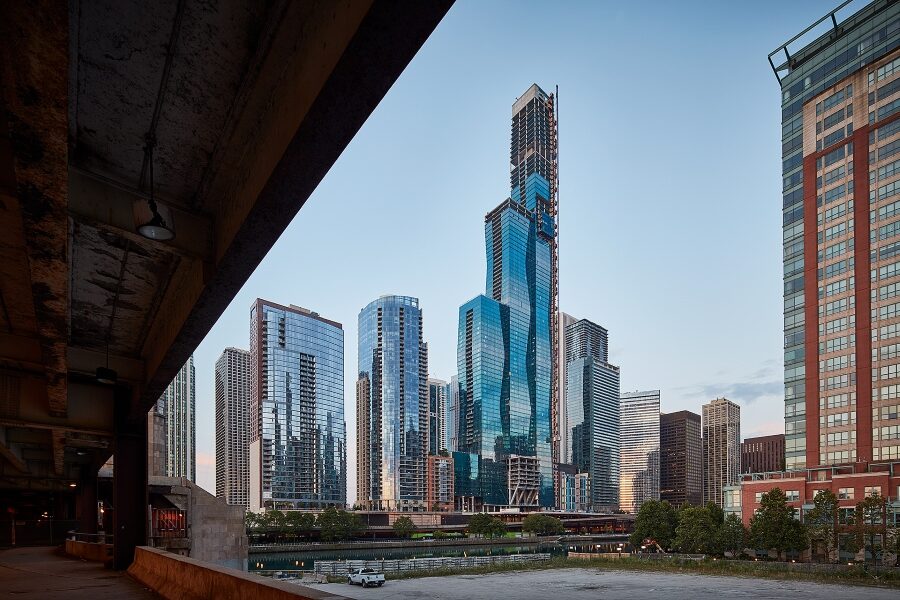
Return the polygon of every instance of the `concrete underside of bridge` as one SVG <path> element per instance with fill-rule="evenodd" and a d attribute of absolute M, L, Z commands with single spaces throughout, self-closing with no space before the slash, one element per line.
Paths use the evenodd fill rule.
<path fill-rule="evenodd" d="M 0 499 L 0 519 L 28 519 L 52 510 L 80 519 L 80 530 L 96 528 L 96 472 L 112 454 L 118 467 L 114 486 L 116 566 L 128 566 L 135 546 L 146 541 L 146 414 L 448 10 L 453 1 L 310 0 L 305 2 L 236 0 L 208 3 L 191 0 L 41 1 L 0 3 L 0 98 L 4 118 L 0 126 Z M 152 198 L 162 207 L 176 235 L 171 241 L 152 241 L 136 233 Z M 94 375 L 99 366 L 117 371 L 115 385 L 100 385 Z"/>

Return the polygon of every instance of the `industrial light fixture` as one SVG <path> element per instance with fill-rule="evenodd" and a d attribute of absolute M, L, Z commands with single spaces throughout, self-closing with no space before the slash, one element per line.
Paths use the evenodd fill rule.
<path fill-rule="evenodd" d="M 114 370 L 109 368 L 109 344 L 107 339 L 106 352 L 106 366 L 97 367 L 95 375 L 95 380 L 99 383 L 105 385 L 115 385 L 117 382 L 117 372 Z"/>
<path fill-rule="evenodd" d="M 69 487 L 72 488 L 73 488 L 77 487 L 77 484 L 73 482 L 71 483 L 69 483 Z"/>
<path fill-rule="evenodd" d="M 165 241 L 173 239 L 175 235 L 170 211 L 164 206 L 156 203 L 154 195 L 153 152 L 156 142 L 155 138 L 152 134 L 148 134 L 146 139 L 145 154 L 148 166 L 149 182 L 149 197 L 146 202 L 136 201 L 133 205 L 135 219 L 137 230 L 143 237 L 156 241 Z"/>

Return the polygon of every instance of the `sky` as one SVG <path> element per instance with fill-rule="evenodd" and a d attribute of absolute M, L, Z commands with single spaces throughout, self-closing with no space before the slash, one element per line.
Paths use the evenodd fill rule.
<path fill-rule="evenodd" d="M 783 432 L 780 90 L 766 56 L 839 3 L 804 0 L 745 2 L 521 2 L 458 0 L 393 86 L 195 352 L 198 484 L 215 491 L 214 362 L 227 345 L 249 349 L 249 310 L 255 297 L 306 307 L 343 324 L 345 335 L 345 414 L 348 437 L 348 503 L 355 498 L 355 394 L 358 312 L 382 293 L 416 296 L 422 306 L 431 375 L 446 380 L 455 374 L 458 307 L 485 290 L 484 215 L 508 196 L 511 104 L 534 82 L 549 92 L 559 85 L 560 189 L 560 310 L 589 319 L 609 329 L 611 362 L 621 367 L 621 391 L 661 389 L 661 411 L 700 410 L 702 404 L 722 395 L 741 405 L 742 437 Z"/>

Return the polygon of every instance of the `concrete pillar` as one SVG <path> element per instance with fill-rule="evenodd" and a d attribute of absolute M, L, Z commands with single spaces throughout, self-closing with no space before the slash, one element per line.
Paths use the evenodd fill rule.
<path fill-rule="evenodd" d="M 78 485 L 78 491 L 76 497 L 76 517 L 78 520 L 77 532 L 92 534 L 97 533 L 97 484 L 96 477 L 82 478 Z"/>
<path fill-rule="evenodd" d="M 147 471 L 147 414 L 134 415 L 131 390 L 125 386 L 118 386 L 115 393 L 114 469 L 113 488 L 114 518 L 114 569 L 121 570 L 128 568 L 134 559 L 135 547 L 147 544 L 148 480 Z"/>

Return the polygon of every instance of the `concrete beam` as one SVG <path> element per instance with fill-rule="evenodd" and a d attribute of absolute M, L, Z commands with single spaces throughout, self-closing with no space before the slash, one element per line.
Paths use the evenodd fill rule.
<path fill-rule="evenodd" d="M 93 377 L 97 367 L 107 365 L 107 355 L 103 352 L 72 346 L 68 346 L 67 351 L 68 368 L 70 374 L 81 374 Z M 139 385 L 145 381 L 145 366 L 143 360 L 111 354 L 108 359 L 109 368 L 116 371 L 119 379 Z"/>
<path fill-rule="evenodd" d="M 28 471 L 27 465 L 23 462 L 21 458 L 15 454 L 15 452 L 0 440 L 0 455 L 10 463 L 14 468 L 23 473 L 27 473 Z"/>
<path fill-rule="evenodd" d="M 30 278 L 30 293 L 41 341 L 47 388 L 48 411 L 62 417 L 67 410 L 65 349 L 68 331 L 67 167 L 68 163 L 67 124 L 69 26 L 67 2 L 43 0 L 34 3 L 0 2 L 0 79 L 7 116 L 14 163 L 15 189 L 23 219 Z"/>
<path fill-rule="evenodd" d="M 214 215 L 216 262 L 202 266 L 185 266 L 173 279 L 157 313 L 142 350 L 149 376 L 135 419 L 148 410 L 206 334 L 448 10 L 453 0 L 418 1 L 352 0 L 336 8 L 332 2 L 283 3 L 273 16 L 236 106 L 198 195 L 199 206 Z"/>
<path fill-rule="evenodd" d="M 163 199 L 156 198 L 170 209 L 176 234 L 175 239 L 165 242 L 149 241 L 137 233 L 134 218 L 133 206 L 135 202 L 144 202 L 148 196 L 95 174 L 71 168 L 69 172 L 69 215 L 76 220 L 128 239 L 139 245 L 152 245 L 188 259 L 196 259 L 209 262 L 213 260 L 213 227 L 210 217 L 175 205 Z"/>

